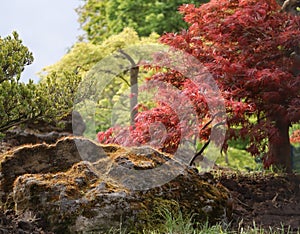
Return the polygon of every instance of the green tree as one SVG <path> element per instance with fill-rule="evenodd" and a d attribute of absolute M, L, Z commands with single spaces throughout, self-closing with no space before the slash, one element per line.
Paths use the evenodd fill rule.
<path fill-rule="evenodd" d="M 8 36 L 4 38 L 0 38 L 0 49 L 1 47 L 0 54 L 0 83 L 8 80 L 13 81 L 11 80 L 19 81 L 21 73 L 26 65 L 30 65 L 33 61 L 33 57 L 31 53 L 26 46 L 22 45 L 22 41 L 19 38 L 18 33 L 13 31 L 12 36 Z"/>
<path fill-rule="evenodd" d="M 0 121 L 0 132 L 4 132 L 14 126 L 38 120 L 42 120 L 55 123 L 62 117 L 72 109 L 74 94 L 80 81 L 78 75 L 68 72 L 64 72 L 59 74 L 53 73 L 45 78 L 43 82 L 35 85 L 31 79 L 27 84 L 20 82 L 21 74 L 25 66 L 31 64 L 33 60 L 32 54 L 19 38 L 17 32 L 13 32 L 12 36 L 8 36 L 4 38 L 0 38 Z"/>
<path fill-rule="evenodd" d="M 55 78 L 56 89 L 63 90 L 67 86 L 78 85 L 72 88 L 75 90 L 82 79 L 84 79 L 98 62 L 114 53 L 121 55 L 122 48 L 138 45 L 148 45 L 156 42 L 159 37 L 158 34 L 153 33 L 148 37 L 139 37 L 136 31 L 130 28 L 125 28 L 122 32 L 116 35 L 113 35 L 103 41 L 102 43 L 96 44 L 89 42 L 77 42 L 71 49 L 61 60 L 54 64 L 44 68 L 40 75 L 42 79 L 40 83 L 44 85 L 43 90 L 49 90 L 45 85 L 46 80 L 52 84 L 54 83 L 48 80 Z M 110 84 L 106 84 L 102 93 L 100 94 L 102 99 L 98 101 L 97 106 L 95 109 L 96 113 L 87 114 L 83 116 L 87 122 L 88 128 L 89 130 L 89 124 L 88 119 L 90 115 L 96 115 L 96 124 L 98 128 L 95 132 L 88 134 L 95 137 L 96 132 L 105 130 L 111 127 L 112 115 L 113 106 L 120 101 L 119 97 L 129 89 L 131 85 L 129 71 L 124 70 L 124 72 L 120 74 L 116 74 L 116 76 Z M 59 82 L 59 77 L 63 77 L 67 74 L 73 74 L 77 80 L 71 84 L 67 84 L 67 79 L 62 83 Z M 89 105 L 93 105 L 90 103 L 85 103 L 84 107 L 88 112 L 88 109 L 94 109 Z M 139 70 L 139 77 L 143 76 L 144 72 L 143 70 Z M 129 103 L 125 102 L 124 106 L 128 107 Z M 83 110 L 83 115 L 87 111 Z M 47 93 L 46 97 L 51 94 Z M 132 58 L 137 62 L 136 58 Z"/>
<path fill-rule="evenodd" d="M 33 103 L 36 98 L 36 88 L 32 81 L 27 84 L 22 83 L 19 81 L 22 72 L 25 66 L 31 64 L 33 60 L 32 54 L 19 38 L 17 32 L 13 32 L 12 35 L 4 38 L 0 38 L 0 120 L 1 118 L 0 131 L 2 132 L 14 125 L 25 121 L 41 114 L 38 109 Z"/>
<path fill-rule="evenodd" d="M 42 82 L 36 85 L 36 95 L 39 99 L 38 102 L 40 106 L 41 117 L 44 121 L 51 122 L 54 124 L 58 123 L 60 119 L 71 112 L 73 108 L 73 101 L 79 85 L 81 78 L 77 73 L 64 71 L 66 72 L 60 73 L 53 72 L 45 77 Z"/>
<path fill-rule="evenodd" d="M 114 52 L 126 47 L 134 45 L 143 44 L 153 43 L 157 41 L 159 37 L 159 34 L 153 33 L 147 37 L 139 37 L 136 31 L 131 28 L 124 28 L 119 34 L 113 35 L 106 39 L 102 42 L 96 45 L 90 42 L 79 42 L 73 45 L 70 51 L 65 55 L 59 61 L 52 65 L 45 67 L 40 74 L 41 79 L 42 78 L 53 72 L 57 73 L 70 72 L 75 72 L 84 77 L 89 70 L 102 59 L 110 55 Z"/>
<path fill-rule="evenodd" d="M 179 6 L 188 3 L 199 5 L 201 3 L 207 2 L 207 0 L 154 0 L 105 0 L 84 0 L 84 5 L 77 9 L 79 16 L 79 22 L 81 23 L 82 29 L 86 32 L 88 40 L 94 43 L 98 43 L 112 35 L 119 33 L 126 27 L 130 27 L 136 30 L 140 36 L 149 36 L 153 31 L 161 35 L 165 32 L 176 32 L 187 27 L 186 23 L 182 20 L 182 15 L 179 14 L 177 10 Z"/>

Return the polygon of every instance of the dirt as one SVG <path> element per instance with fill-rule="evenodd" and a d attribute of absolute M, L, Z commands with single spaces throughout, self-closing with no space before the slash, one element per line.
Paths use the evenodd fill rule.
<path fill-rule="evenodd" d="M 287 175 L 266 174 L 260 173 L 246 175 L 226 173 L 222 173 L 220 179 L 220 183 L 224 185 L 232 194 L 233 207 L 232 222 L 233 227 L 235 230 L 251 226 L 260 226 L 268 230 L 270 226 L 274 229 L 284 227 L 286 233 L 288 229 L 290 232 L 297 232 L 300 227 L 300 191 L 299 187 L 300 183 L 300 175 L 291 174 Z"/>
<path fill-rule="evenodd" d="M 54 234 L 50 232 L 43 231 L 41 220 L 35 218 L 35 216 L 30 213 L 25 213 L 24 215 L 20 216 L 16 215 L 13 211 L 9 210 L 5 212 L 1 210 L 0 211 L 0 233 L 3 234 Z"/>

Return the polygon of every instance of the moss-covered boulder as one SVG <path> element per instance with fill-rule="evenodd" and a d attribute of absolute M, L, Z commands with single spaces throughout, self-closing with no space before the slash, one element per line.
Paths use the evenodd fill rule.
<path fill-rule="evenodd" d="M 193 218 L 198 222 L 203 222 L 207 220 L 212 223 L 218 222 L 228 218 L 230 209 L 227 205 L 229 197 L 227 190 L 216 182 L 209 174 L 199 175 L 196 170 L 181 164 L 170 156 L 148 147 L 136 148 L 127 148 L 111 145 L 105 146 L 94 143 L 93 148 L 99 148 L 99 152 L 105 152 L 105 156 L 101 155 L 98 161 L 91 162 L 83 161 L 75 163 L 68 171 L 20 175 L 15 181 L 8 201 L 18 214 L 30 211 L 34 213 L 48 224 L 48 229 L 57 233 L 106 233 L 112 228 L 118 228 L 122 222 L 122 227 L 128 230 L 140 230 L 148 226 L 157 225 L 163 222 L 160 210 L 165 209 L 176 212 L 180 210 L 185 215 L 193 214 Z M 157 178 L 160 183 L 152 184 Z M 144 181 L 141 185 L 134 186 L 134 183 L 140 183 Z M 151 172 L 156 168 L 165 169 Z M 162 177 L 166 177 L 165 183 L 163 183 Z M 161 176 L 156 172 L 160 172 L 164 175 Z M 155 178 L 146 178 L 151 175 Z M 167 178 L 170 174 L 173 178 Z"/>
<path fill-rule="evenodd" d="M 91 141 L 87 139 L 78 137 L 67 137 L 61 139 L 54 144 L 45 144 L 25 145 L 15 148 L 0 155 L 0 192 L 0 205 L 4 206 L 6 202 L 8 194 L 12 191 L 12 187 L 13 183 L 18 176 L 25 174 L 47 173 L 51 172 L 53 173 L 66 171 L 71 168 L 74 164 L 83 160 L 82 157 L 91 158 L 95 157 L 98 159 L 104 156 L 103 149 L 98 147 Z M 79 153 L 77 146 L 81 146 L 81 151 L 85 153 Z"/>

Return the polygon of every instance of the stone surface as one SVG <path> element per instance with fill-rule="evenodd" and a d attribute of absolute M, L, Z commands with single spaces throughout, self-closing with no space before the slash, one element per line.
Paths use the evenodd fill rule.
<path fill-rule="evenodd" d="M 53 144 L 59 139 L 63 137 L 73 135 L 78 136 L 82 136 L 86 128 L 86 126 L 79 112 L 73 111 L 65 116 L 57 123 L 50 123 L 42 120 L 38 120 L 33 122 L 29 122 L 23 125 L 16 126 L 12 128 L 7 131 L 3 142 L 7 143 L 11 148 L 15 146 L 19 146 L 25 144 L 31 144 L 44 143 Z"/>
<path fill-rule="evenodd" d="M 25 213 L 21 215 L 17 215 L 11 210 L 5 212 L 5 214 L 1 209 L 0 211 L 0 233 L 3 234 L 53 234 L 53 232 L 48 232 L 43 230 L 42 225 L 36 217 L 30 212 L 25 212 Z"/>
<path fill-rule="evenodd" d="M 106 233 L 112 228 L 119 228 L 121 222 L 124 228 L 139 230 L 153 224 L 159 225 L 162 221 L 160 209 L 166 209 L 176 212 L 180 211 L 184 214 L 196 214 L 192 217 L 198 222 L 204 222 L 208 219 L 212 223 L 226 220 L 230 218 L 230 208 L 228 204 L 229 195 L 226 189 L 215 181 L 212 177 L 205 174 L 200 176 L 196 170 L 176 162 L 171 156 L 157 151 L 149 147 L 133 148 L 126 148 L 113 145 L 100 145 L 86 139 L 74 137 L 63 139 L 54 145 L 41 145 L 24 149 L 22 154 L 15 152 L 2 158 L 2 164 L 6 166 L 6 175 L 2 179 L 1 186 L 6 189 L 2 199 L 6 198 L 7 207 L 13 207 L 17 214 L 22 214 L 30 211 L 47 224 L 46 229 L 58 233 Z M 78 151 L 73 150 L 75 141 L 80 143 L 79 152 L 87 152 L 85 156 L 78 155 Z M 8 173 L 8 160 L 13 160 L 14 173 Z M 45 161 L 30 164 L 30 160 L 22 160 L 28 158 L 37 158 L 37 162 L 44 157 Z M 66 165 L 60 167 L 51 163 L 65 158 L 66 162 L 58 165 Z M 81 157 L 93 159 L 90 161 L 80 161 Z M 8 176 L 8 181 L 3 180 Z M 53 159 L 50 155 L 56 155 Z M 157 180 L 157 184 L 152 184 Z M 23 162 L 25 166 L 21 166 Z"/>
<path fill-rule="evenodd" d="M 96 155 L 99 160 L 103 155 L 103 149 L 95 146 L 97 145 L 86 139 L 78 137 L 67 137 L 60 139 L 56 144 L 47 144 L 25 145 L 6 152 L 0 156 L 0 168 L 1 172 L 0 176 L 1 206 L 5 205 L 9 192 L 12 191 L 12 185 L 16 178 L 21 175 L 31 173 L 29 174 L 56 172 L 61 172 L 70 169 L 74 164 L 83 160 L 82 157 L 88 158 L 90 154 L 92 158 Z M 81 149 L 84 153 L 80 154 L 77 148 L 77 145 L 82 145 Z"/>

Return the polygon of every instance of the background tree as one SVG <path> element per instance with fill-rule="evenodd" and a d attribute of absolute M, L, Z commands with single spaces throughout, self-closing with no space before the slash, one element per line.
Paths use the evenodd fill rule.
<path fill-rule="evenodd" d="M 226 100 L 228 133 L 227 140 L 241 137 L 249 140 L 247 150 L 256 156 L 262 156 L 266 168 L 272 164 L 283 168 L 289 172 L 291 171 L 289 126 L 298 121 L 300 117 L 299 104 L 300 76 L 292 71 L 296 62 L 292 53 L 299 49 L 300 26 L 300 18 L 280 11 L 282 9 L 275 0 L 252 0 L 240 1 L 212 0 L 208 3 L 203 5 L 198 8 L 193 5 L 185 5 L 180 8 L 186 22 L 190 25 L 188 30 L 178 34 L 172 33 L 163 36 L 160 40 L 164 43 L 193 55 L 208 69 L 215 79 Z M 171 83 L 177 87 L 188 89 L 185 78 L 170 70 L 151 78 Z M 135 130 L 141 134 L 151 122 L 153 118 L 148 118 L 143 128 Z M 154 108 L 151 115 L 158 115 Z M 174 137 L 177 139 L 181 136 L 175 133 Z M 199 108 L 202 102 L 200 101 L 195 108 Z"/>
<path fill-rule="evenodd" d="M 124 30 L 117 35 L 113 35 L 98 44 L 94 44 L 90 42 L 77 42 L 71 49 L 61 60 L 54 64 L 44 68 L 40 75 L 42 79 L 40 83 L 43 84 L 46 79 L 50 77 L 63 77 L 67 74 L 75 74 L 80 80 L 84 79 L 98 62 L 114 53 L 124 56 L 119 52 L 124 48 L 137 45 L 148 45 L 157 41 L 160 35 L 153 33 L 148 37 L 139 37 L 136 31 L 130 28 L 124 28 Z M 97 103 L 97 107 L 95 108 L 96 114 L 96 120 L 97 131 L 103 131 L 108 129 L 111 125 L 112 117 L 112 113 L 115 103 L 120 103 L 120 95 L 124 94 L 129 89 L 131 85 L 129 71 L 124 70 L 124 72 L 120 74 L 116 74 L 116 76 L 111 83 L 105 86 L 105 90 L 101 94 L 102 99 Z M 60 83 L 58 78 L 55 82 L 58 90 L 63 90 L 64 87 L 77 84 L 77 81 L 69 84 L 68 86 L 66 82 Z M 139 70 L 138 74 L 136 74 L 135 78 L 139 78 L 141 82 L 142 82 L 145 71 Z M 129 103 L 124 102 L 122 108 L 129 110 Z M 90 130 L 89 126 L 94 120 L 89 123 L 89 116 L 84 116 Z M 86 133 L 94 138 L 96 132 Z M 120 116 L 119 121 L 128 121 Z M 89 109 L 86 106 L 85 109 Z M 95 109 L 90 107 L 90 109 Z"/>
<path fill-rule="evenodd" d="M 84 77 L 88 71 L 100 61 L 104 58 L 121 49 L 126 47 L 135 45 L 153 43 L 157 41 L 159 37 L 159 35 L 155 33 L 150 34 L 148 37 L 140 37 L 134 29 L 130 28 L 124 28 L 120 33 L 111 36 L 100 43 L 96 45 L 90 42 L 79 42 L 75 43 L 67 54 L 66 54 L 57 62 L 44 68 L 39 74 L 42 80 L 44 77 L 53 72 L 57 73 L 70 72 L 74 72 Z"/>
<path fill-rule="evenodd" d="M 207 2 L 207 0 L 164 0 L 166 1 L 158 0 L 129 0 L 125 1 L 119 0 L 85 0 L 83 6 L 77 9 L 79 16 L 79 21 L 81 24 L 83 29 L 86 33 L 88 40 L 94 43 L 99 43 L 110 36 L 121 32 L 126 27 L 130 27 L 136 30 L 139 36 L 149 36 L 153 31 L 161 35 L 165 32 L 176 32 L 187 26 L 183 20 L 182 22 L 182 17 L 177 10 L 180 5 L 187 3 L 193 3 L 198 5 L 201 3 Z"/>
<path fill-rule="evenodd" d="M 33 61 L 33 57 L 31 53 L 26 46 L 22 45 L 22 41 L 19 38 L 18 33 L 13 31 L 12 36 L 8 36 L 5 38 L 0 38 L 0 44 L 1 48 L 0 53 L 0 64 L 1 68 L 0 73 L 0 82 L 7 80 L 12 80 L 19 81 L 21 73 L 26 65 L 30 65 Z"/>

